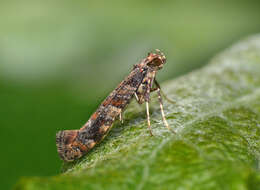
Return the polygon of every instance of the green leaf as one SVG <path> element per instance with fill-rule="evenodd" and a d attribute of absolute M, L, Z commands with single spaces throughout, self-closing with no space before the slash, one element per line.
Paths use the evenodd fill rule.
<path fill-rule="evenodd" d="M 251 189 L 260 189 L 260 174 L 259 170 L 260 146 L 260 34 L 247 39 L 235 45 L 214 58 L 207 66 L 177 79 L 164 83 L 162 87 L 168 97 L 176 102 L 175 105 L 164 100 L 166 116 L 171 128 L 176 131 L 176 135 L 169 132 L 164 126 L 161 118 L 159 106 L 155 94 L 153 98 L 151 114 L 153 137 L 149 135 L 146 122 L 145 108 L 132 101 L 125 113 L 125 123 L 121 125 L 118 121 L 107 137 L 85 157 L 76 163 L 65 165 L 66 173 L 51 177 L 32 177 L 22 178 L 16 185 L 16 189 L 36 190 L 51 189 L 75 189 L 79 190 L 84 189 L 176 189 L 180 190 L 187 189 L 199 190 L 206 189 L 232 189 L 236 190 Z"/>

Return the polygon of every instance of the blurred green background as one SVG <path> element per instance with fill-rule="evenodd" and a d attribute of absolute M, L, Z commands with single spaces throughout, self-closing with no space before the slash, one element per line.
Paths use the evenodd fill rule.
<path fill-rule="evenodd" d="M 180 75 L 202 66 L 215 54 L 241 38 L 251 34 L 260 32 L 260 1 L 228 1 L 216 0 L 212 1 L 204 0 L 188 1 L 184 0 L 162 1 L 155 0 L 109 1 L 104 0 L 94 1 L 81 0 L 77 1 L 67 1 L 47 0 L 43 1 L 31 0 L 10 0 L 6 1 L 0 0 L 0 125 L 1 129 L 0 138 L 2 149 L 0 159 L 0 171 L 1 189 L 10 189 L 20 176 L 48 176 L 60 173 L 62 163 L 56 153 L 55 140 L 55 132 L 62 129 L 80 128 L 88 119 L 91 114 L 110 91 L 127 75 L 134 64 L 155 48 L 161 49 L 166 55 L 168 62 L 158 76 L 160 82 Z"/>

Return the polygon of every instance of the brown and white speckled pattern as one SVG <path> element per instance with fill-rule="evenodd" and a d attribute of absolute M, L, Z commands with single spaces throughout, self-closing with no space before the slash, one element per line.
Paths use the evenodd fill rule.
<path fill-rule="evenodd" d="M 137 100 L 141 105 L 144 101 L 149 102 L 150 91 L 156 74 L 156 71 L 162 68 L 166 60 L 165 56 L 161 52 L 157 51 L 156 53 L 149 53 L 147 57 L 140 62 L 141 63 L 135 65 L 129 75 L 119 84 L 115 90 L 111 92 L 109 96 L 104 100 L 97 110 L 90 118 L 87 122 L 81 129 L 77 130 L 69 130 L 59 131 L 56 135 L 56 143 L 59 155 L 63 160 L 68 162 L 73 161 L 81 157 L 91 149 L 104 138 L 110 129 L 115 119 L 119 116 L 129 103 L 132 98 L 136 93 L 138 100 Z"/>

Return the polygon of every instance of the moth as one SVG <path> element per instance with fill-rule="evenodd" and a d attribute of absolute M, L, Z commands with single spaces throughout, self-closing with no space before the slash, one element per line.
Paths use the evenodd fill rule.
<path fill-rule="evenodd" d="M 69 130 L 59 131 L 56 135 L 56 144 L 59 155 L 61 159 L 67 162 L 73 161 L 83 156 L 105 137 L 108 133 L 117 117 L 123 122 L 122 113 L 134 96 L 139 104 L 146 103 L 147 123 L 150 134 L 152 135 L 149 110 L 150 93 L 156 91 L 158 96 L 162 118 L 165 126 L 172 131 L 167 122 L 165 117 L 161 95 L 161 89 L 159 84 L 155 79 L 157 71 L 163 68 L 163 67 L 166 62 L 166 58 L 164 54 L 158 50 L 154 53 L 152 52 L 139 63 L 134 65 L 130 73 L 109 95 L 101 104 L 97 110 L 90 118 L 83 127 L 78 130 Z M 155 88 L 152 87 L 154 83 Z"/>

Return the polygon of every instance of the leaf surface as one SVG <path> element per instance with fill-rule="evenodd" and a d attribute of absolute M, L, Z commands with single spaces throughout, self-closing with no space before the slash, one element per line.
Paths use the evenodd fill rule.
<path fill-rule="evenodd" d="M 75 189 L 79 190 L 84 189 L 175 189 L 179 190 L 190 189 L 196 190 L 211 189 L 232 189 L 236 190 L 251 189 L 260 189 L 260 174 L 259 170 L 260 146 L 260 35 L 251 37 L 236 44 L 215 57 L 207 66 L 177 79 L 163 83 L 162 88 L 169 98 L 175 101 L 174 105 L 164 100 L 164 105 L 167 119 L 172 129 L 176 130 L 176 135 L 169 132 L 164 126 L 161 118 L 159 105 L 155 94 L 151 106 L 151 119 L 154 136 L 149 135 L 146 122 L 145 107 L 132 102 L 124 113 L 125 124 L 116 123 L 105 140 L 96 147 L 86 156 L 76 163 L 64 166 L 66 173 L 51 177 L 24 177 L 16 184 L 15 189 L 24 189 L 28 190 L 39 189 Z"/>

